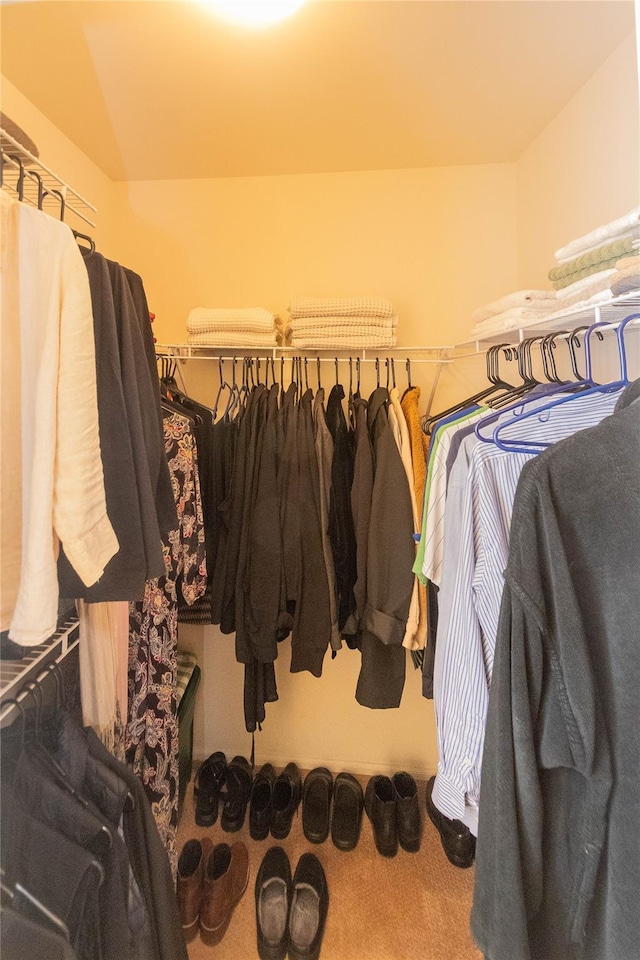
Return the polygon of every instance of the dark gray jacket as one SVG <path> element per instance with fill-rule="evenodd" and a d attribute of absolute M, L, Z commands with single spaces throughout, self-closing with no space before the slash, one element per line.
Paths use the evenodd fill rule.
<path fill-rule="evenodd" d="M 374 459 L 374 478 L 367 552 L 367 597 L 362 618 L 362 665 L 356 691 L 356 700 L 363 705 L 376 708 L 399 707 L 404 684 L 406 654 L 403 643 L 413 587 L 412 567 L 415 556 L 412 507 L 407 477 L 388 419 L 387 409 L 389 400 L 388 390 L 378 387 L 369 400 L 368 421 Z"/>
<path fill-rule="evenodd" d="M 492 680 L 484 753 L 472 931 L 488 960 L 636 960 L 640 941 L 640 631 L 640 380 L 621 396 L 615 415 L 562 441 L 524 467 L 515 499 L 508 562 Z"/>

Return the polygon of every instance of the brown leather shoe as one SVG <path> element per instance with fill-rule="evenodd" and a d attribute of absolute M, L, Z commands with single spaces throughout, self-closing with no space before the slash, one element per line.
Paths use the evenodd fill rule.
<path fill-rule="evenodd" d="M 249 876 L 249 860 L 247 848 L 243 842 L 236 842 L 231 847 L 225 843 L 217 844 L 210 853 L 205 863 L 202 896 L 200 910 L 200 928 L 201 938 L 208 946 L 214 946 L 222 940 L 230 922 L 234 910 L 245 892 Z"/>
<path fill-rule="evenodd" d="M 205 864 L 213 848 L 213 844 L 207 837 L 202 841 L 195 839 L 191 839 L 184 845 L 178 861 L 177 894 L 182 930 L 187 943 L 197 937 Z"/>

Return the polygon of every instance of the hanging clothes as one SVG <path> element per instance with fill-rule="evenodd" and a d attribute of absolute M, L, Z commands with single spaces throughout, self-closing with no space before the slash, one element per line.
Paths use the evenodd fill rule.
<path fill-rule="evenodd" d="M 535 454 L 508 452 L 489 442 L 482 442 L 472 432 L 462 442 L 448 481 L 444 519 L 443 563 L 438 604 L 438 630 L 435 656 L 434 691 L 438 736 L 439 766 L 432 794 L 435 805 L 447 818 L 461 820 L 476 834 L 484 731 L 503 582 L 503 574 L 508 558 L 510 521 L 516 488 L 523 467 Z M 558 406 L 542 424 L 538 418 L 513 424 L 516 435 L 525 439 L 543 436 L 546 442 L 555 442 L 595 424 L 612 413 L 617 399 L 616 394 L 604 393 L 593 396 L 575 394 L 569 404 Z M 519 408 L 535 409 L 549 398 L 536 396 L 519 402 Z M 498 423 L 509 424 L 515 417 L 508 409 L 499 415 Z"/>
<path fill-rule="evenodd" d="M 177 868 L 176 831 L 178 815 L 178 730 L 176 700 L 178 590 L 188 604 L 204 594 L 207 580 L 203 520 L 199 486 L 197 450 L 190 420 L 175 411 L 164 416 L 164 437 L 179 526 L 169 534 L 163 546 L 165 567 L 165 575 L 147 582 L 143 600 L 130 604 L 129 673 L 129 715 L 125 740 L 125 760 L 142 782 L 162 839 L 166 846 L 174 875 Z"/>
<path fill-rule="evenodd" d="M 374 472 L 367 554 L 367 597 L 362 620 L 362 662 L 356 690 L 356 700 L 363 705 L 376 708 L 391 708 L 399 706 L 404 686 L 406 659 L 403 643 L 413 590 L 412 564 L 415 556 L 411 499 L 405 471 L 388 419 L 389 396 L 387 389 L 379 386 L 370 397 L 368 409 L 368 424 L 373 454 Z"/>
<path fill-rule="evenodd" d="M 600 424 L 562 441 L 523 468 L 516 492 L 487 723 L 472 923 L 473 933 L 487 960 L 511 960 L 515 957 L 576 958 L 629 960 L 637 955 L 640 930 L 637 895 L 640 884 L 640 843 L 635 825 L 640 815 L 638 692 L 640 685 L 640 652 L 637 627 L 640 578 L 640 381 L 634 382 L 619 399 L 615 412 Z"/>
<path fill-rule="evenodd" d="M 4 396 L 13 406 L 2 419 L 9 434 L 3 437 L 3 451 L 12 451 L 21 461 L 22 491 L 18 498 L 22 515 L 22 534 L 11 550 L 14 583 L 2 583 L 8 598 L 2 613 L 9 616 L 10 639 L 23 646 L 42 644 L 56 629 L 59 590 L 56 572 L 56 557 L 60 540 L 80 580 L 88 587 L 98 581 L 119 545 L 107 513 L 98 421 L 95 355 L 90 290 L 84 265 L 72 232 L 66 225 L 1 193 L 3 252 L 10 260 L 2 263 L 16 309 L 3 318 L 3 329 L 12 327 L 14 344 L 19 341 L 19 353 L 12 358 L 21 371 L 21 391 Z M 19 584 L 14 581 L 20 556 Z"/>

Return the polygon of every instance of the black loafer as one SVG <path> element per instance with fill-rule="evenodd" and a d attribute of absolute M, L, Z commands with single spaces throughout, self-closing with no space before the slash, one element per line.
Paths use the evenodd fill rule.
<path fill-rule="evenodd" d="M 298 808 L 301 797 L 301 777 L 299 769 L 294 762 L 288 764 L 284 770 L 276 779 L 273 786 L 271 802 L 271 815 L 270 828 L 272 837 L 279 840 L 285 839 L 289 835 L 293 817 Z"/>
<path fill-rule="evenodd" d="M 353 850 L 357 845 L 360 834 L 364 799 L 362 787 L 356 778 L 348 773 L 340 773 L 335 777 L 333 806 L 331 822 L 331 834 L 334 845 L 339 849 L 345 851 Z"/>
<path fill-rule="evenodd" d="M 329 896 L 325 873 L 319 860 L 314 854 L 306 853 L 301 856 L 295 871 L 289 919 L 289 960 L 317 960 L 320 954 L 328 909 Z"/>
<path fill-rule="evenodd" d="M 412 775 L 406 772 L 397 772 L 392 779 L 397 794 L 396 803 L 396 822 L 400 846 L 407 852 L 417 852 L 420 847 L 422 824 L 416 783 Z"/>
<path fill-rule="evenodd" d="M 284 960 L 289 944 L 288 925 L 292 885 L 290 863 L 284 850 L 280 846 L 270 847 L 263 859 L 256 878 L 255 893 L 257 940 L 258 953 L 261 960 Z"/>
<path fill-rule="evenodd" d="M 264 840 L 268 836 L 270 827 L 272 791 L 275 772 L 272 764 L 265 764 L 260 769 L 254 779 L 251 792 L 249 817 L 250 833 L 251 838 L 255 840 Z"/>
<path fill-rule="evenodd" d="M 219 751 L 209 756 L 200 766 L 196 773 L 194 783 L 195 819 L 197 825 L 207 827 L 215 824 L 218 814 L 218 807 L 220 791 L 225 781 L 226 769 L 226 759 L 223 752 Z"/>
<path fill-rule="evenodd" d="M 304 780 L 302 807 L 302 822 L 304 834 L 308 841 L 314 843 L 323 843 L 328 837 L 330 826 L 330 815 L 333 784 L 332 774 L 327 768 L 319 767 L 311 771 Z"/>
<path fill-rule="evenodd" d="M 381 855 L 387 857 L 392 857 L 396 855 L 398 848 L 398 839 L 396 817 L 396 804 L 397 796 L 394 785 L 389 777 L 378 775 L 371 778 L 367 785 L 365 796 L 365 808 L 372 825 L 376 848 Z"/>
<path fill-rule="evenodd" d="M 450 862 L 455 866 L 461 868 L 469 868 L 474 864 L 476 839 L 466 825 L 457 819 L 449 819 L 440 812 L 433 802 L 432 795 L 435 777 L 431 777 L 427 784 L 426 795 L 426 809 L 432 822 L 439 832 L 443 849 Z"/>
<path fill-rule="evenodd" d="M 242 828 L 245 818 L 247 805 L 250 797 L 252 786 L 252 773 L 250 763 L 243 756 L 235 756 L 227 767 L 225 785 L 223 794 L 224 800 L 221 817 L 221 828 L 227 832 L 237 832 Z"/>

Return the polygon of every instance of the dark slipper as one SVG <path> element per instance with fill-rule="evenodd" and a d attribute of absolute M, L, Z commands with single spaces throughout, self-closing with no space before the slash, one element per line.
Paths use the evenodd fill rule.
<path fill-rule="evenodd" d="M 194 783 L 195 819 L 197 825 L 206 827 L 215 824 L 218 814 L 218 807 L 220 791 L 225 781 L 227 765 L 224 753 L 218 751 L 209 756 L 200 766 L 197 770 Z"/>

